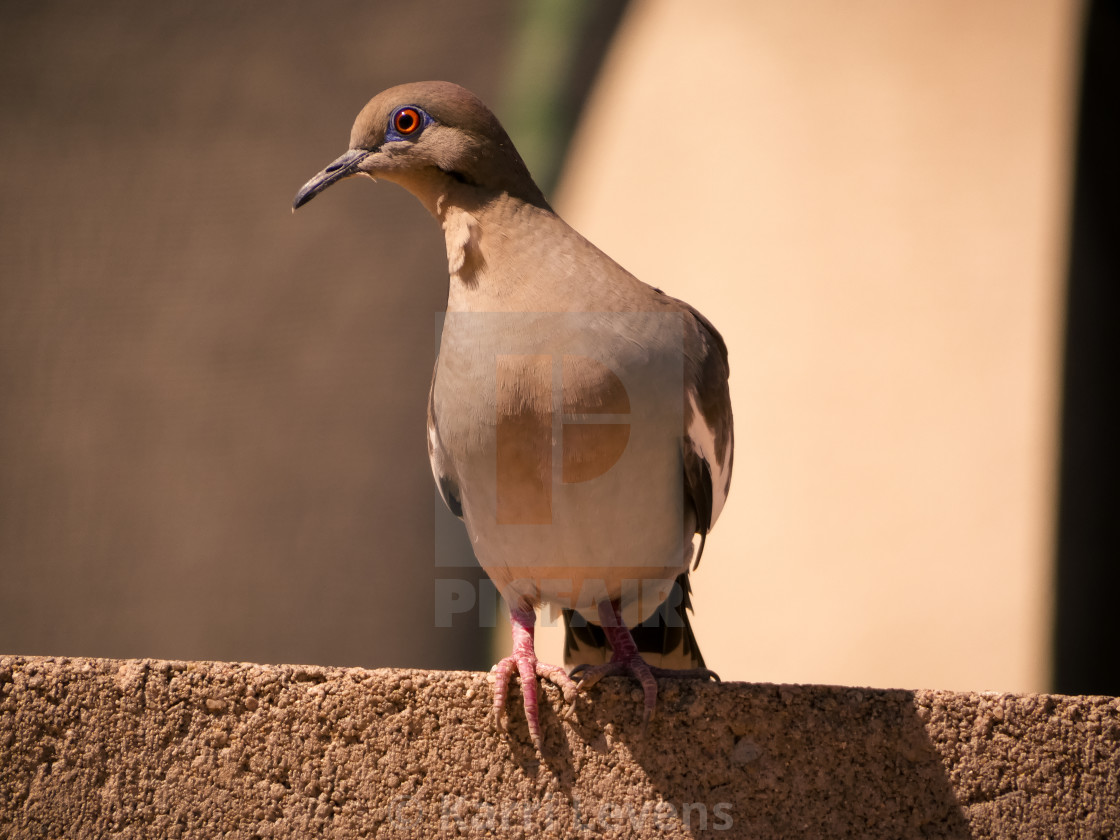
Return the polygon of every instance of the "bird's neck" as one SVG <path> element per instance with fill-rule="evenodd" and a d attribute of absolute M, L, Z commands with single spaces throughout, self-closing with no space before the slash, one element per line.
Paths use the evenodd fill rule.
<path fill-rule="evenodd" d="M 482 279 L 480 269 L 484 260 L 481 247 L 482 225 L 477 210 L 468 209 L 457 204 L 438 205 L 436 216 L 444 233 L 450 283 L 450 293 L 477 288 Z"/>
<path fill-rule="evenodd" d="M 535 189 L 523 194 L 476 186 L 435 169 L 411 174 L 408 183 L 402 181 L 438 221 L 444 233 L 450 279 L 447 311 L 609 311 L 629 306 L 620 295 L 622 289 L 643 286 L 557 216 Z"/>
<path fill-rule="evenodd" d="M 536 249 L 540 235 L 567 230 L 567 226 L 549 209 L 536 206 L 505 193 L 488 193 L 461 184 L 439 195 L 430 208 L 444 232 L 450 280 L 448 306 L 449 311 L 498 311 L 522 306 L 522 296 L 540 292 L 532 288 L 533 275 L 525 270 L 526 257 Z"/>

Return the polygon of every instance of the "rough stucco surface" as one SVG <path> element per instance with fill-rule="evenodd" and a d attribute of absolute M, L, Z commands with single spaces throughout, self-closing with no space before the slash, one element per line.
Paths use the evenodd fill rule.
<path fill-rule="evenodd" d="M 407 837 L 504 835 L 604 836 L 851 837 L 1108 837 L 1120 832 L 1120 698 L 1027 696 L 732 683 L 705 685 L 662 680 L 660 709 L 645 737 L 640 737 L 637 688 L 625 679 L 608 679 L 580 699 L 567 720 L 558 692 L 546 686 L 543 712 L 548 758 L 539 761 L 528 740 L 516 690 L 508 737 L 493 730 L 487 720 L 491 692 L 485 674 L 164 661 L 4 657 L 0 659 L 0 837 Z"/>

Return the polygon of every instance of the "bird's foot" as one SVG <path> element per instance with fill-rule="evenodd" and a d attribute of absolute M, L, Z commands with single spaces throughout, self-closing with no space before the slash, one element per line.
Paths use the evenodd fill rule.
<path fill-rule="evenodd" d="M 587 690 L 605 676 L 629 675 L 636 678 L 642 686 L 644 701 L 642 732 L 644 733 L 655 710 L 658 692 L 657 679 L 661 678 L 714 680 L 719 681 L 719 677 L 715 672 L 705 668 L 687 669 L 667 669 L 651 666 L 637 653 L 624 658 L 616 658 L 605 664 L 593 666 L 587 665 L 580 665 L 573 669 L 569 676 L 577 681 L 577 685 L 580 691 Z"/>
<path fill-rule="evenodd" d="M 575 682 L 562 667 L 541 662 L 536 657 L 533 645 L 533 633 L 534 613 L 511 610 L 511 615 L 514 640 L 513 653 L 500 661 L 491 669 L 494 691 L 491 719 L 494 726 L 503 732 L 508 730 L 504 713 L 511 678 L 516 670 L 520 678 L 525 713 L 531 739 L 538 752 L 543 756 L 543 740 L 540 726 L 537 677 L 548 680 L 559 687 L 570 711 L 576 700 L 578 688 Z"/>
<path fill-rule="evenodd" d="M 537 676 L 548 680 L 559 687 L 570 710 L 576 699 L 578 687 L 562 667 L 541 662 L 534 656 L 525 657 L 514 654 L 503 659 L 491 669 L 494 681 L 494 693 L 491 717 L 493 725 L 502 731 L 509 731 L 504 713 L 509 687 L 509 682 L 515 670 L 519 673 L 525 714 L 531 739 L 538 752 L 542 751 L 542 736 L 540 727 Z"/>
<path fill-rule="evenodd" d="M 616 604 L 603 602 L 599 604 L 601 624 L 613 651 L 611 662 L 599 665 L 577 665 L 568 676 L 577 680 L 578 690 L 583 691 L 592 686 L 605 676 L 628 675 L 635 677 L 642 686 L 644 701 L 642 729 L 643 735 L 655 710 L 658 692 L 657 678 L 720 680 L 716 673 L 706 668 L 678 669 L 666 669 L 649 665 L 640 655 L 630 632 L 623 623 Z"/>

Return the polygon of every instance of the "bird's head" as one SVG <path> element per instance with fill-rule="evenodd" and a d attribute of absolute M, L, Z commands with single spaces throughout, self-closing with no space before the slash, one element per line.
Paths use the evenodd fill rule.
<path fill-rule="evenodd" d="M 410 190 L 431 209 L 440 195 L 445 195 L 457 184 L 479 192 L 478 200 L 504 193 L 538 206 L 548 206 L 502 126 L 486 106 L 470 91 L 449 82 L 419 82 L 392 87 L 373 98 L 359 113 L 353 127 L 348 151 L 312 178 L 297 192 L 292 209 L 297 209 L 335 182 L 358 174 L 393 181 Z"/>

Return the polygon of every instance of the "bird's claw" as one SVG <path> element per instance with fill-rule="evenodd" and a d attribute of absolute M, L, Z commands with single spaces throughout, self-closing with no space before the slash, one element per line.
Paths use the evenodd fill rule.
<path fill-rule="evenodd" d="M 593 666 L 586 664 L 577 665 L 568 674 L 569 678 L 575 681 L 578 691 L 583 692 L 597 683 L 603 676 L 612 675 L 619 675 L 629 673 L 625 667 L 611 667 L 617 663 L 608 663 L 607 665 Z"/>
<path fill-rule="evenodd" d="M 543 756 L 543 739 L 540 725 L 537 677 L 547 680 L 558 687 L 568 706 L 563 716 L 569 717 L 574 709 L 578 693 L 578 686 L 561 667 L 540 662 L 534 655 L 515 653 L 499 661 L 491 670 L 494 686 L 494 698 L 490 716 L 493 724 L 500 732 L 509 732 L 505 709 L 510 680 L 516 670 L 520 677 L 525 714 L 531 739 L 538 752 Z"/>
<path fill-rule="evenodd" d="M 681 679 L 688 679 L 713 680 L 718 683 L 721 679 L 717 673 L 707 668 L 683 669 L 668 669 L 650 666 L 650 670 L 653 675 L 658 678 Z"/>
<path fill-rule="evenodd" d="M 719 683 L 720 677 L 708 668 L 682 669 L 668 669 L 650 666 L 637 653 L 626 658 L 614 659 L 607 663 L 599 665 L 580 664 L 571 670 L 569 677 L 575 680 L 579 690 L 584 691 L 596 684 L 599 680 L 606 676 L 629 675 L 637 679 L 643 688 L 644 703 L 641 732 L 644 735 L 655 710 L 658 691 L 657 678 L 714 680 Z"/>
<path fill-rule="evenodd" d="M 492 727 L 500 733 L 508 733 L 508 719 L 504 712 L 504 709 L 500 710 L 492 708 L 488 717 Z"/>

